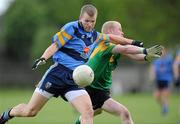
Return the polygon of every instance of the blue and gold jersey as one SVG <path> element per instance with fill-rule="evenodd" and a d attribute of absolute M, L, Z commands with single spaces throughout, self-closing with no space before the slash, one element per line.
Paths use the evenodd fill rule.
<path fill-rule="evenodd" d="M 95 31 L 94 30 L 90 32 L 86 32 L 78 21 L 74 21 L 69 23 L 68 23 L 64 26 L 63 26 L 61 30 L 55 34 L 53 38 L 53 42 L 57 42 L 59 47 L 59 49 L 53 56 L 54 63 L 55 62 L 57 62 L 62 65 L 72 70 L 73 70 L 78 66 L 84 64 L 89 58 L 92 52 L 99 42 L 103 40 L 108 40 L 108 36 Z"/>

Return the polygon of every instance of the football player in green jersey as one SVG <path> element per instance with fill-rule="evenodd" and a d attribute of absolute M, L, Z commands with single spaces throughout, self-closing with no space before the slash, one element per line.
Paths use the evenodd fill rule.
<path fill-rule="evenodd" d="M 92 84 L 91 85 L 86 87 L 86 89 L 91 98 L 91 99 L 93 106 L 94 111 L 94 115 L 100 114 L 103 110 L 116 116 L 120 118 L 123 124 L 133 124 L 133 121 L 131 117 L 130 113 L 126 107 L 118 102 L 111 98 L 110 94 L 110 90 L 112 83 L 112 76 L 111 72 L 116 68 L 121 55 L 125 55 L 132 59 L 139 60 L 143 60 L 141 61 L 153 59 L 157 57 L 160 57 L 163 47 L 159 45 L 156 45 L 148 49 L 130 45 L 117 45 L 111 44 L 106 46 L 104 42 L 106 42 L 107 41 L 103 41 L 96 47 L 91 55 L 90 59 L 87 63 L 93 70 L 95 74 L 94 80 Z M 107 21 L 102 27 L 102 33 L 109 34 L 113 34 L 123 36 L 124 34 L 122 31 L 121 25 L 119 22 L 115 21 Z M 76 122 L 76 124 L 80 124 L 80 117 Z"/>

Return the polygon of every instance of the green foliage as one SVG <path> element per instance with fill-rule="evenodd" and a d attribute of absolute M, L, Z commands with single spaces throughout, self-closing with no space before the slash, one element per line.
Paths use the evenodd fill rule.
<path fill-rule="evenodd" d="M 38 7 L 36 3 L 28 1 L 21 0 L 17 0 L 11 7 L 9 11 L 5 17 L 5 31 L 4 35 L 6 42 L 6 48 L 8 56 L 12 57 L 10 58 L 21 59 L 28 58 L 30 48 L 32 44 L 32 40 L 34 35 L 35 35 L 38 23 L 39 23 L 40 15 L 41 14 Z"/>
<path fill-rule="evenodd" d="M 179 44 L 179 39 L 180 31 L 176 28 L 180 26 L 178 22 L 179 20 L 180 22 L 180 17 L 178 13 L 179 8 L 180 10 L 180 5 L 178 1 L 174 1 L 173 0 L 174 4 L 171 4 L 172 1 L 168 1 L 168 0 L 159 2 L 155 0 L 154 1 L 144 0 L 132 1 L 134 0 L 114 0 L 108 1 L 110 0 L 104 0 L 102 5 L 101 3 L 102 1 L 99 1 L 93 0 L 99 11 L 98 21 L 99 19 L 103 19 L 99 21 L 102 25 L 104 21 L 111 20 L 116 20 L 121 22 L 123 29 L 123 30 L 127 37 L 129 37 L 135 39 L 143 40 L 144 41 L 146 46 L 159 43 L 163 45 L 169 46 L 167 47 L 172 47 L 176 44 Z"/>
<path fill-rule="evenodd" d="M 176 0 L 140 0 L 136 1 L 132 0 L 105 0 L 101 1 L 95 0 L 68 0 L 64 1 L 60 0 L 33 0 L 29 1 L 21 0 L 15 0 L 4 17 L 4 29 L 3 36 L 6 46 L 7 55 L 11 58 L 19 59 L 20 60 L 26 58 L 31 58 L 32 55 L 38 57 L 45 49 L 45 47 L 49 45 L 50 38 L 66 23 L 78 19 L 81 6 L 86 3 L 91 3 L 97 7 L 99 14 L 98 13 L 97 23 L 95 28 L 99 31 L 101 30 L 101 27 L 104 22 L 110 20 L 116 20 L 121 22 L 125 36 L 134 39 L 141 40 L 145 42 L 145 46 L 147 46 L 159 43 L 165 45 L 172 48 L 175 44 L 179 44 L 179 40 L 180 30 L 178 30 L 180 18 L 179 14 L 180 2 Z"/>
<path fill-rule="evenodd" d="M 16 0 L 9 10 L 6 16 L 5 17 L 5 28 L 4 37 L 6 41 L 6 46 L 7 54 L 10 58 L 18 60 L 24 59 L 25 58 L 26 60 L 29 56 L 29 52 L 32 45 L 32 40 L 36 32 L 36 30 L 38 27 L 38 25 L 43 14 L 39 7 L 38 8 L 38 4 L 36 1 L 30 2 L 32 1 Z"/>
<path fill-rule="evenodd" d="M 42 55 L 44 51 L 51 43 L 53 34 L 58 30 L 54 29 L 53 30 L 53 26 L 49 26 L 47 25 L 48 26 L 44 26 L 42 27 L 37 29 L 36 33 L 33 40 L 33 46 L 31 48 L 31 57 L 34 58 L 39 58 L 40 56 L 41 55 Z"/>

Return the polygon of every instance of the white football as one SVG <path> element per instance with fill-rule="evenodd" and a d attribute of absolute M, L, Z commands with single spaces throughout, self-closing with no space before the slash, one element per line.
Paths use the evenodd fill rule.
<path fill-rule="evenodd" d="M 73 79 L 75 83 L 81 87 L 84 87 L 89 85 L 93 82 L 94 78 L 94 73 L 92 69 L 87 65 L 81 65 L 76 68 L 75 69 L 73 72 Z"/>

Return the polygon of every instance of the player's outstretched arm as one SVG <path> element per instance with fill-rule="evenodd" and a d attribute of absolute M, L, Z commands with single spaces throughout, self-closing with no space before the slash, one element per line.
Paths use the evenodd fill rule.
<path fill-rule="evenodd" d="M 144 59 L 146 55 L 144 54 L 122 54 L 129 58 L 133 60 L 140 61 L 145 61 L 145 59 Z"/>
<path fill-rule="evenodd" d="M 139 47 L 132 45 L 121 45 L 120 44 L 116 45 L 112 50 L 112 54 L 113 53 L 119 54 L 117 53 L 122 54 L 143 54 L 145 48 Z"/>
<path fill-rule="evenodd" d="M 110 42 L 111 42 L 115 44 L 128 45 L 133 45 L 141 47 L 143 47 L 143 42 L 131 39 L 126 38 L 118 35 L 111 34 L 107 34 L 109 38 Z"/>
<path fill-rule="evenodd" d="M 115 53 L 120 53 L 127 56 L 128 57 L 132 59 L 140 61 L 145 61 L 143 60 L 150 62 L 160 57 L 161 57 L 163 49 L 164 49 L 164 47 L 160 45 L 156 45 L 149 48 L 143 48 L 130 45 L 124 45 L 126 46 L 119 45 L 117 45 L 113 48 L 112 52 Z"/>
<path fill-rule="evenodd" d="M 35 61 L 32 67 L 32 70 L 35 70 L 38 66 L 46 63 L 47 59 L 49 59 L 59 48 L 58 49 L 58 44 L 55 42 L 48 47 L 40 58 L 36 60 Z"/>
<path fill-rule="evenodd" d="M 159 55 L 155 55 L 151 56 L 153 55 L 138 54 L 123 54 L 126 56 L 131 59 L 138 61 L 146 61 L 151 62 L 160 57 Z"/>
<path fill-rule="evenodd" d="M 164 47 L 160 45 L 156 45 L 152 47 L 148 48 L 139 47 L 131 45 L 121 45 L 120 44 L 116 45 L 112 50 L 112 53 L 129 54 L 141 54 L 150 55 L 156 57 L 160 57 L 162 53 L 163 48 Z"/>

